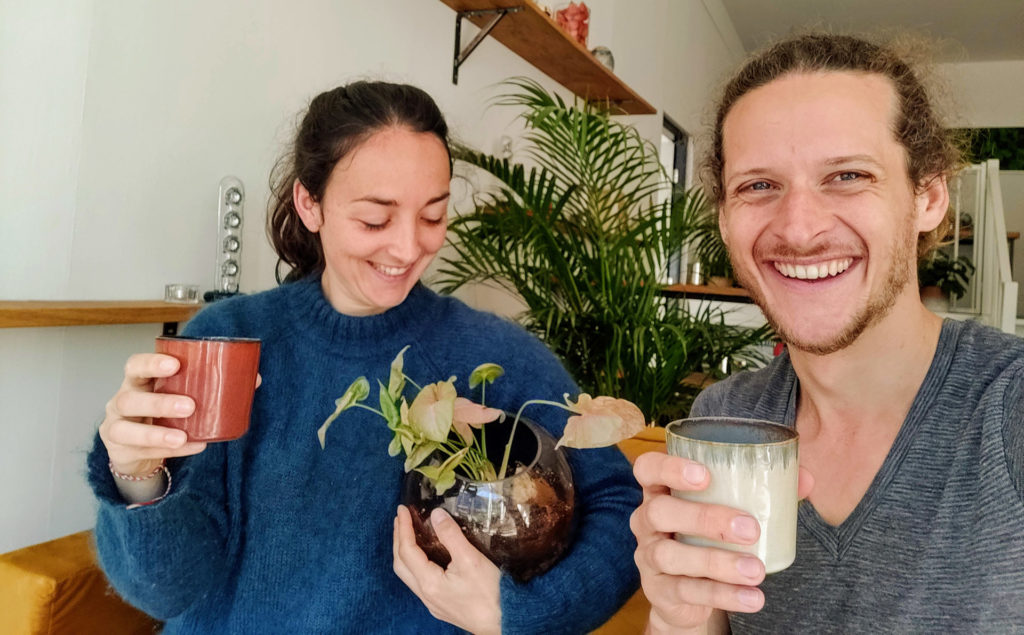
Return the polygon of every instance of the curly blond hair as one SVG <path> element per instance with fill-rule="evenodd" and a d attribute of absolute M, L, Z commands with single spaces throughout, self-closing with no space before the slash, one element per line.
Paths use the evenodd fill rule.
<path fill-rule="evenodd" d="M 910 63 L 892 46 L 883 46 L 855 36 L 824 33 L 810 33 L 792 37 L 770 46 L 750 59 L 726 85 L 716 106 L 710 143 L 701 166 L 701 176 L 712 199 L 720 205 L 724 198 L 722 175 L 724 166 L 722 128 L 725 118 L 738 100 L 752 90 L 790 73 L 829 71 L 859 71 L 879 74 L 891 80 L 896 92 L 898 107 L 893 127 L 894 137 L 906 150 L 908 177 L 916 191 L 937 177 L 951 177 L 964 166 L 964 139 L 962 134 L 944 126 L 924 84 Z M 922 257 L 948 236 L 951 226 L 951 210 L 937 228 L 919 235 L 918 255 Z"/>

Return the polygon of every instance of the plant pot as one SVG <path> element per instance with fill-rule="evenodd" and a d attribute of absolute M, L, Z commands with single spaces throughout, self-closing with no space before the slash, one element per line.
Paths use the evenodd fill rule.
<path fill-rule="evenodd" d="M 920 293 L 922 302 L 929 310 L 939 313 L 944 313 L 949 311 L 950 307 L 950 299 L 938 286 L 926 286 L 921 288 Z"/>
<path fill-rule="evenodd" d="M 550 568 L 560 557 L 570 542 L 575 498 L 571 470 L 563 452 L 555 449 L 555 439 L 538 425 L 520 418 L 509 460 L 509 477 L 499 481 L 481 482 L 457 474 L 455 484 L 441 495 L 436 494 L 432 482 L 417 471 L 408 472 L 404 481 L 402 502 L 409 507 L 418 544 L 435 563 L 445 567 L 450 561 L 450 555 L 437 539 L 429 520 L 430 513 L 436 506 L 446 510 L 459 525 L 470 542 L 493 562 L 519 582 L 524 582 Z M 495 422 L 485 425 L 490 459 L 498 470 L 514 416 L 509 415 L 502 423 Z"/>
<path fill-rule="evenodd" d="M 727 287 L 732 287 L 734 282 L 732 277 L 725 276 L 721 276 L 711 275 L 708 279 L 708 286 Z"/>

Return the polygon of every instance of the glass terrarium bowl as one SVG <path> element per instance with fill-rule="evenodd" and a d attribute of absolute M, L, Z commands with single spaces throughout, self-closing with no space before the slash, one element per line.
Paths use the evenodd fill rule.
<path fill-rule="evenodd" d="M 555 448 L 555 439 L 537 424 L 521 418 L 510 453 L 509 476 L 502 480 L 489 482 L 475 481 L 457 474 L 455 484 L 441 495 L 436 494 L 432 483 L 417 471 L 408 472 L 404 480 L 402 501 L 410 510 L 418 544 L 433 562 L 445 567 L 451 561 L 448 552 L 438 540 L 429 521 L 430 512 L 437 506 L 447 511 L 462 528 L 468 540 L 488 558 L 518 581 L 523 582 L 549 569 L 561 556 L 570 542 L 575 498 L 571 469 L 562 451 Z M 505 421 L 486 424 L 489 459 L 499 468 L 514 416 L 507 415 Z"/>

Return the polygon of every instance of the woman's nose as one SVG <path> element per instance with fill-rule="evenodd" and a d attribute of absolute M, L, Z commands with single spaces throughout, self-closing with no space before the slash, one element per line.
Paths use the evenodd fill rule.
<path fill-rule="evenodd" d="M 417 228 L 415 222 L 402 222 L 396 224 L 395 230 L 389 247 L 389 251 L 391 255 L 405 265 L 416 258 L 419 252 L 419 239 L 417 233 Z"/>

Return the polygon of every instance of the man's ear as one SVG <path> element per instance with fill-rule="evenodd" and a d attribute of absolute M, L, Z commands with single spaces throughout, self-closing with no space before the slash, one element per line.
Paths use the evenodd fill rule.
<path fill-rule="evenodd" d="M 926 233 L 936 228 L 945 217 L 949 206 L 949 196 L 946 176 L 940 174 L 930 178 L 924 185 L 918 189 L 915 195 L 915 206 L 917 230 L 920 233 Z"/>
<path fill-rule="evenodd" d="M 323 223 L 323 216 L 321 207 L 311 194 L 297 178 L 293 185 L 293 204 L 303 224 L 310 232 L 314 233 L 318 232 Z"/>

